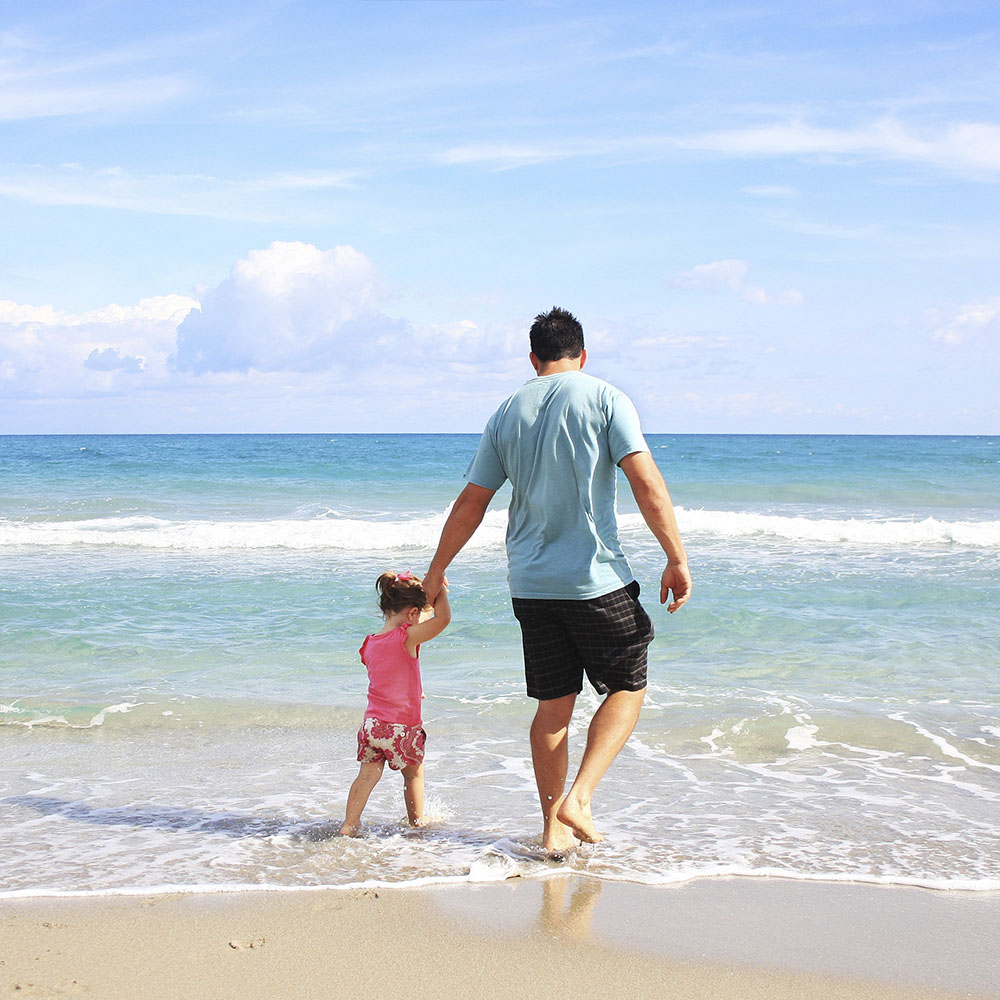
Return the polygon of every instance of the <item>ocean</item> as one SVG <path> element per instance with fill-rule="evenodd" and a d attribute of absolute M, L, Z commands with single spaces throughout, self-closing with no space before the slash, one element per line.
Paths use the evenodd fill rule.
<path fill-rule="evenodd" d="M 388 771 L 367 805 L 363 837 L 337 837 L 355 764 L 355 734 L 365 706 L 366 678 L 357 651 L 365 634 L 380 627 L 373 581 L 382 570 L 424 570 L 478 438 L 474 435 L 0 436 L 0 895 L 406 884 L 544 877 L 556 870 L 658 885 L 720 874 L 863 881 L 971 891 L 1000 889 L 1000 437 L 648 435 L 650 446 L 671 490 L 695 579 L 691 602 L 671 617 L 655 601 L 662 560 L 622 481 L 619 500 L 622 539 L 656 628 L 647 701 L 635 733 L 597 791 L 593 813 L 606 841 L 578 849 L 559 865 L 539 856 L 540 817 L 526 737 L 533 709 L 523 692 L 520 640 L 504 582 L 505 492 L 500 492 L 478 534 L 450 568 L 453 624 L 422 653 L 429 826 L 407 828 L 399 776 Z M 596 696 L 583 692 L 571 734 L 571 765 L 578 761 Z"/>

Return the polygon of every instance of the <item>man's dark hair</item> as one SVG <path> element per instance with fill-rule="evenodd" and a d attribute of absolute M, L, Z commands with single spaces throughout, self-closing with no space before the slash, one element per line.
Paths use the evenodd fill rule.
<path fill-rule="evenodd" d="M 578 358 L 584 349 L 584 339 L 582 326 L 572 314 L 562 308 L 554 307 L 548 312 L 539 314 L 535 319 L 529 333 L 531 349 L 540 361 L 554 361 L 566 358 Z"/>

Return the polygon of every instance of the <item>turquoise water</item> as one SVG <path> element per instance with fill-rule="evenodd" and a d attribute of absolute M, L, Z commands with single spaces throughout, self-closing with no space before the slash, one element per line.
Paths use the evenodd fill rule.
<path fill-rule="evenodd" d="M 312 435 L 298 436 L 0 437 L 0 829 L 0 893 L 250 885 L 281 887 L 545 875 L 551 866 L 537 858 L 538 815 L 526 735 L 532 709 L 523 694 L 519 638 L 505 589 L 503 492 L 451 572 L 454 624 L 423 652 L 430 827 L 408 830 L 397 776 L 382 780 L 366 812 L 366 836 L 351 842 L 335 837 L 354 770 L 354 740 L 367 686 L 356 648 L 378 624 L 372 583 L 383 568 L 423 570 L 477 440 L 475 435 Z M 606 843 L 579 850 L 565 865 L 606 878 L 664 882 L 720 873 L 856 879 L 972 889 L 1000 888 L 1000 572 L 1000 437 L 648 436 L 671 490 L 695 574 L 695 597 L 674 617 L 647 603 L 656 623 L 648 700 L 635 735 L 603 783 L 594 806 Z M 620 501 L 623 542 L 647 596 L 656 588 L 661 559 L 623 485 Z M 572 739 L 577 761 L 594 696 L 584 693 Z"/>

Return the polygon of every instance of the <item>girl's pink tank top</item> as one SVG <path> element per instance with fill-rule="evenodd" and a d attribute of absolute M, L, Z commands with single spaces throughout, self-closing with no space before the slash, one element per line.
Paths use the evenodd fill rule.
<path fill-rule="evenodd" d="M 418 656 L 410 656 L 404 645 L 410 624 L 405 624 L 385 634 L 367 636 L 359 651 L 369 675 L 368 704 L 364 718 L 376 718 L 383 722 L 413 726 L 421 726 L 421 701 L 422 689 Z"/>

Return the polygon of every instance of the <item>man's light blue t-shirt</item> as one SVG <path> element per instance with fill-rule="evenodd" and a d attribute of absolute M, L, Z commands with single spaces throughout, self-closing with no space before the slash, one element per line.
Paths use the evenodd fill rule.
<path fill-rule="evenodd" d="M 629 454 L 648 451 L 633 404 L 623 391 L 577 370 L 535 377 L 516 392 L 491 416 L 465 477 L 469 482 L 496 491 L 509 479 L 512 485 L 507 541 L 510 593 L 516 598 L 584 600 L 602 596 L 629 584 L 635 578 L 619 543 L 616 513 L 617 464 Z"/>

